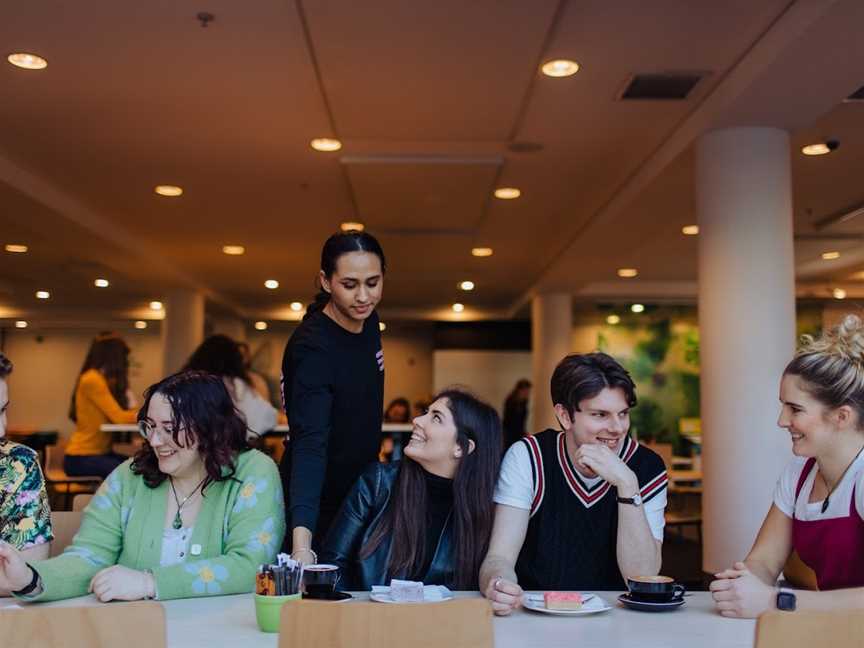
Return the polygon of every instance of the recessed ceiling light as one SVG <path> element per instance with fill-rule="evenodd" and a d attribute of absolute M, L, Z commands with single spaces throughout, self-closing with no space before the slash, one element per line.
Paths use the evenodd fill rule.
<path fill-rule="evenodd" d="M 277 280 L 273 279 L 269 279 L 264 282 L 264 286 L 269 289 L 274 290 L 278 288 L 280 284 Z"/>
<path fill-rule="evenodd" d="M 162 196 L 171 197 L 175 197 L 179 196 L 183 194 L 183 190 L 181 187 L 173 185 L 158 185 L 154 188 L 154 192 Z"/>
<path fill-rule="evenodd" d="M 290 309 L 295 312 L 299 312 L 303 310 L 303 305 L 301 302 L 295 301 L 290 304 Z"/>
<path fill-rule="evenodd" d="M 461 281 L 458 286 L 461 290 L 466 291 L 470 291 L 474 289 L 475 285 L 473 281 Z"/>
<path fill-rule="evenodd" d="M 688 225 L 683 227 L 682 228 L 682 234 L 690 236 L 694 236 L 699 234 L 699 225 Z"/>
<path fill-rule="evenodd" d="M 223 253 L 227 255 L 239 256 L 245 254 L 245 247 L 241 245 L 226 245 L 222 247 Z"/>
<path fill-rule="evenodd" d="M 645 308 L 646 307 L 642 304 L 636 303 L 631 306 L 631 311 L 634 313 L 640 313 L 644 312 Z"/>
<path fill-rule="evenodd" d="M 476 257 L 488 257 L 493 255 L 493 249 L 490 247 L 474 247 L 471 251 L 472 255 Z"/>
<path fill-rule="evenodd" d="M 337 151 L 342 148 L 342 144 L 340 140 L 332 138 L 318 138 L 311 140 L 310 146 L 314 149 L 323 152 L 330 152 Z"/>
<path fill-rule="evenodd" d="M 832 292 L 834 298 L 840 300 L 845 299 L 847 295 L 846 291 L 844 289 L 840 288 L 835 288 Z"/>
<path fill-rule="evenodd" d="M 163 308 L 163 303 L 160 301 L 151 301 L 149 304 L 149 308 L 154 311 L 161 311 Z"/>
<path fill-rule="evenodd" d="M 459 303 L 454 303 L 452 306 L 452 310 L 457 313 L 460 313 L 464 311 L 465 307 L 463 304 Z"/>
<path fill-rule="evenodd" d="M 638 276 L 638 270 L 635 268 L 621 268 L 617 270 L 618 276 L 622 278 L 633 278 Z"/>
<path fill-rule="evenodd" d="M 142 330 L 147 328 L 148 324 L 145 320 L 139 320 L 134 323 L 134 327 L 139 330 Z"/>
<path fill-rule="evenodd" d="M 7 57 L 7 61 L 13 65 L 20 68 L 32 70 L 38 70 L 45 69 L 48 65 L 47 60 L 37 55 L 30 53 L 19 52 L 10 54 Z"/>
<path fill-rule="evenodd" d="M 261 331 L 267 330 L 268 326 L 267 322 L 263 321 L 256 321 L 254 325 L 254 329 Z"/>
<path fill-rule="evenodd" d="M 520 197 L 521 192 L 518 188 L 512 187 L 500 187 L 502 188 L 497 188 L 494 192 L 495 197 L 504 200 L 511 200 Z"/>
<path fill-rule="evenodd" d="M 20 329 L 27 328 L 28 324 L 28 322 L 23 320 L 19 320 L 15 322 L 15 327 Z"/>
<path fill-rule="evenodd" d="M 365 228 L 364 224 L 359 222 L 344 222 L 340 224 L 340 228 L 343 232 L 354 231 L 363 231 Z"/>
<path fill-rule="evenodd" d="M 29 249 L 27 245 L 19 244 L 5 244 L 5 251 L 12 253 L 26 253 Z"/>
<path fill-rule="evenodd" d="M 802 147 L 801 151 L 804 155 L 813 156 L 825 155 L 835 150 L 839 147 L 839 142 L 836 140 L 829 140 L 827 141 L 810 144 Z"/>
<path fill-rule="evenodd" d="M 105 288 L 109 286 L 110 285 L 109 281 L 103 278 L 97 278 L 94 282 L 94 286 L 101 288 Z"/>
<path fill-rule="evenodd" d="M 827 260 L 834 260 L 840 258 L 840 251 L 830 251 L 822 253 L 822 259 Z"/>
<path fill-rule="evenodd" d="M 384 331 L 387 329 L 386 325 L 383 321 L 379 321 L 379 331 L 383 332 Z"/>
<path fill-rule="evenodd" d="M 621 319 L 617 314 L 612 314 L 608 316 L 607 315 L 606 322 L 611 325 L 616 325 L 620 323 Z"/>
<path fill-rule="evenodd" d="M 45 300 L 50 298 L 50 291 L 40 290 L 35 293 L 36 298 Z"/>
<path fill-rule="evenodd" d="M 557 78 L 571 76 L 575 74 L 579 69 L 579 65 L 574 61 L 566 59 L 557 59 L 548 61 L 541 66 L 542 73 L 548 76 Z"/>

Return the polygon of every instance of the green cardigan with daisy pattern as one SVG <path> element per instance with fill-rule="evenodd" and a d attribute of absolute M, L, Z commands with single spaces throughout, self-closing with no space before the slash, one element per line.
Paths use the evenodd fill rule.
<path fill-rule="evenodd" d="M 86 595 L 91 578 L 105 567 L 117 564 L 138 570 L 151 569 L 155 578 L 157 597 L 161 600 L 253 592 L 257 565 L 274 562 L 285 533 L 284 504 L 278 468 L 270 458 L 256 449 L 238 454 L 234 478 L 211 483 L 206 487 L 201 508 L 195 521 L 187 562 L 165 567 L 159 566 L 169 489 L 168 479 L 155 488 L 146 487 L 142 476 L 133 474 L 129 459 L 109 475 L 85 510 L 80 528 L 71 545 L 58 557 L 31 563 L 42 579 L 43 592 L 27 601 L 49 601 Z"/>

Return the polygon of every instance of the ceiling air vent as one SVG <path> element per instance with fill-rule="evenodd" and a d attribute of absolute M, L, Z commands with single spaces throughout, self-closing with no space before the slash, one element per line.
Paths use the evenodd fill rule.
<path fill-rule="evenodd" d="M 845 99 L 846 102 L 860 102 L 864 101 L 864 86 L 863 86 L 857 90 Z"/>
<path fill-rule="evenodd" d="M 621 95 L 621 100 L 684 100 L 703 77 L 700 73 L 666 73 L 664 74 L 638 74 L 633 76 Z"/>

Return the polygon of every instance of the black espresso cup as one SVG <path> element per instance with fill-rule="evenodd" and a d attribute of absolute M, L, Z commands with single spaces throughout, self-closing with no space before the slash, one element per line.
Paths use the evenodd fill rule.
<path fill-rule="evenodd" d="M 303 581 L 306 593 L 309 598 L 320 598 L 325 599 L 331 597 L 336 590 L 336 587 L 340 578 L 339 569 L 338 565 L 328 564 L 306 565 L 303 570 Z"/>
<path fill-rule="evenodd" d="M 639 576 L 626 579 L 630 597 L 632 600 L 654 603 L 666 603 L 678 601 L 684 596 L 685 588 L 677 583 L 670 577 L 658 575 L 659 576 Z"/>

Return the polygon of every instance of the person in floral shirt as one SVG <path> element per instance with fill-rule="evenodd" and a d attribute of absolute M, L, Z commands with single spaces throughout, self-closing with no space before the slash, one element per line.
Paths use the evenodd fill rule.
<path fill-rule="evenodd" d="M 48 558 L 49 544 L 53 537 L 49 507 L 44 478 L 35 451 L 25 446 L 8 441 L 5 437 L 6 423 L 6 413 L 9 403 L 7 378 L 12 370 L 12 363 L 0 352 L 0 542 L 7 543 L 18 549 L 26 561 Z M 9 595 L 0 585 L 0 596 Z"/>

